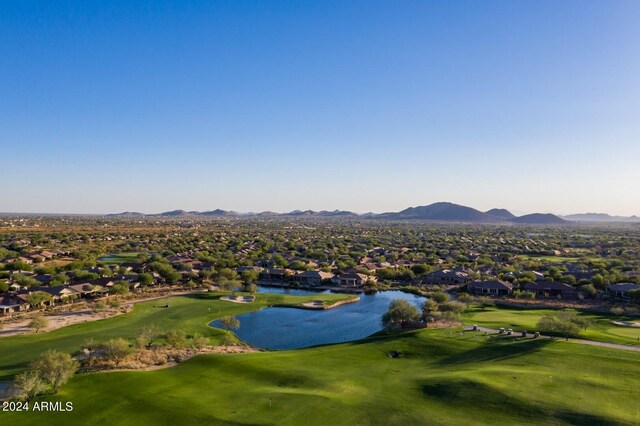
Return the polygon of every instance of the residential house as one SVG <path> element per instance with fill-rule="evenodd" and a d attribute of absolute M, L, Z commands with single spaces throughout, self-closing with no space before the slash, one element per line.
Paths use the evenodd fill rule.
<path fill-rule="evenodd" d="M 558 282 L 539 282 L 527 283 L 522 286 L 522 289 L 526 291 L 531 291 L 535 293 L 537 297 L 541 298 L 546 297 L 560 297 L 564 299 L 573 299 L 578 297 L 578 293 L 576 289 L 570 285 Z"/>
<path fill-rule="evenodd" d="M 52 300 L 54 304 L 62 300 L 66 299 L 70 296 L 79 292 L 68 286 L 62 286 L 46 287 L 42 287 L 38 287 L 37 290 L 38 291 L 50 294 L 52 296 Z"/>
<path fill-rule="evenodd" d="M 336 275 L 331 279 L 332 283 L 339 286 L 350 287 L 358 287 L 364 285 L 366 281 L 375 282 L 376 278 L 372 276 L 368 276 L 360 273 L 343 273 L 345 274 Z"/>
<path fill-rule="evenodd" d="M 321 285 L 323 281 L 327 281 L 333 279 L 333 274 L 331 273 L 320 271 L 305 271 L 295 275 L 293 278 L 294 282 L 298 282 L 305 285 L 316 286 Z"/>
<path fill-rule="evenodd" d="M 68 286 L 69 288 L 73 290 L 78 294 L 80 298 L 91 298 L 101 296 L 108 292 L 108 288 L 104 286 L 90 283 L 83 283 L 81 284 L 76 284 Z"/>
<path fill-rule="evenodd" d="M 512 293 L 513 285 L 509 282 L 498 280 L 493 280 L 483 281 L 477 280 L 467 285 L 467 287 L 471 292 L 475 294 L 496 295 L 508 295 Z"/>
<path fill-rule="evenodd" d="M 616 297 L 625 298 L 629 298 L 629 292 L 633 290 L 640 290 L 640 284 L 628 283 L 619 283 L 617 284 L 609 285 L 607 288 L 607 292 L 612 295 Z"/>
<path fill-rule="evenodd" d="M 285 269 L 281 269 L 275 268 L 273 269 L 267 269 L 262 271 L 259 275 L 260 279 L 266 281 L 284 281 L 293 275 L 292 271 Z"/>
<path fill-rule="evenodd" d="M 441 269 L 443 270 L 434 271 L 426 275 L 426 283 L 431 284 L 460 285 L 467 284 L 470 280 L 469 276 L 464 272 L 458 269 Z"/>
<path fill-rule="evenodd" d="M 235 269 L 238 274 L 249 271 L 254 271 L 260 273 L 262 270 L 263 269 L 257 266 L 239 266 L 235 268 Z"/>
<path fill-rule="evenodd" d="M 4 294 L 0 296 L 0 312 L 2 315 L 6 315 L 23 310 L 28 309 L 29 305 L 23 298 L 21 298 L 14 294 Z"/>

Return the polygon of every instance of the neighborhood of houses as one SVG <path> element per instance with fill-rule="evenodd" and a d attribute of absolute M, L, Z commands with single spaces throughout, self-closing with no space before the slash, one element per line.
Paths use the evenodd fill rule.
<path fill-rule="evenodd" d="M 9 290 L 0 295 L 0 315 L 8 315 L 16 312 L 42 308 L 81 299 L 96 299 L 107 296 L 112 292 L 115 283 L 126 283 L 132 292 L 141 286 L 140 273 L 151 277 L 151 281 L 143 285 L 158 286 L 167 284 L 160 274 L 149 269 L 149 264 L 145 262 L 128 262 L 92 267 L 82 269 L 98 278 L 76 282 L 71 272 L 66 272 L 71 283 L 62 285 L 50 286 L 52 279 L 51 274 L 39 274 L 29 271 L 13 270 L 7 282 Z M 319 290 L 346 291 L 365 291 L 377 284 L 376 270 L 392 267 L 404 267 L 410 265 L 392 265 L 388 263 L 374 263 L 370 257 L 364 257 L 358 266 L 334 273 L 316 269 L 301 271 L 285 268 L 276 268 L 268 262 L 259 261 L 256 266 L 239 266 L 234 269 L 239 274 L 248 271 L 254 271 L 258 284 L 269 286 L 314 288 Z M 466 291 L 472 294 L 496 297 L 511 296 L 514 291 L 514 284 L 508 280 L 511 273 L 504 274 L 500 280 L 490 275 L 495 272 L 481 266 L 474 275 L 482 277 L 474 279 L 462 268 L 444 268 L 429 272 L 411 285 L 430 286 L 437 285 L 452 291 Z M 574 286 L 553 280 L 543 273 L 533 272 L 534 280 L 520 285 L 518 291 L 532 293 L 537 299 L 554 298 L 566 300 L 582 299 L 586 296 Z M 213 269 L 213 264 L 199 260 L 190 253 L 167 256 L 166 260 L 182 275 L 180 281 L 185 283 L 198 276 L 201 271 Z M 69 256 L 68 252 L 57 250 L 42 250 L 30 255 L 16 258 L 10 261 L 26 264 L 42 263 L 60 256 Z M 640 289 L 640 285 L 632 283 L 618 283 L 607 286 L 606 291 L 610 297 L 625 300 L 631 291 Z M 17 274 L 29 276 L 40 285 L 24 286 L 11 278 Z M 397 282 L 398 287 L 408 283 Z M 581 274 L 576 269 L 573 274 Z"/>

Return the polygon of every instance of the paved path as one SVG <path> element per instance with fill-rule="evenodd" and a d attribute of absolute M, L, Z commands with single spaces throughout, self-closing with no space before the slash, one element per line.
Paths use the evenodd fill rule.
<path fill-rule="evenodd" d="M 583 339 L 571 338 L 567 339 L 560 337 L 555 337 L 543 335 L 539 335 L 541 339 L 552 339 L 560 341 L 567 341 L 582 344 L 617 349 L 640 352 L 640 346 L 634 346 L 602 342 Z M 478 326 L 476 330 L 489 333 L 499 334 L 499 330 L 485 327 Z M 512 335 L 514 337 L 524 337 L 521 332 L 514 331 Z M 464 326 L 463 328 L 467 331 L 473 331 L 473 326 Z M 534 338 L 534 333 L 527 333 L 526 338 Z"/>

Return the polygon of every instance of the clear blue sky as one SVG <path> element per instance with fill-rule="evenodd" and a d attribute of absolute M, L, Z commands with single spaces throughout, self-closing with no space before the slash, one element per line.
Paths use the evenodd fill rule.
<path fill-rule="evenodd" d="M 106 213 L 127 210 L 154 212 L 180 208 L 202 210 L 219 208 L 246 211 L 308 209 L 347 209 L 355 211 L 393 211 L 437 201 L 452 201 L 482 209 L 505 207 L 518 212 L 603 212 L 640 215 L 640 1 L 251 1 L 5 1 L 0 2 L 0 211 Z"/>

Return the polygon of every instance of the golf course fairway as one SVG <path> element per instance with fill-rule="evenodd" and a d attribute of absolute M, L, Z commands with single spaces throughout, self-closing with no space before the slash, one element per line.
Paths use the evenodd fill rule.
<path fill-rule="evenodd" d="M 518 340 L 512 337 L 484 336 L 451 329 L 425 329 L 395 334 L 380 334 L 355 342 L 309 348 L 300 350 L 199 356 L 175 367 L 147 372 L 120 372 L 78 375 L 65 385 L 57 395 L 39 397 L 35 401 L 73 402 L 73 410 L 65 412 L 40 412 L 0 413 L 0 423 L 8 425 L 137 425 L 282 424 L 299 425 L 440 424 L 636 424 L 640 422 L 638 395 L 640 379 L 640 354 L 628 351 L 586 346 L 568 342 L 544 340 Z M 392 350 L 403 355 L 394 359 L 388 356 Z"/>

